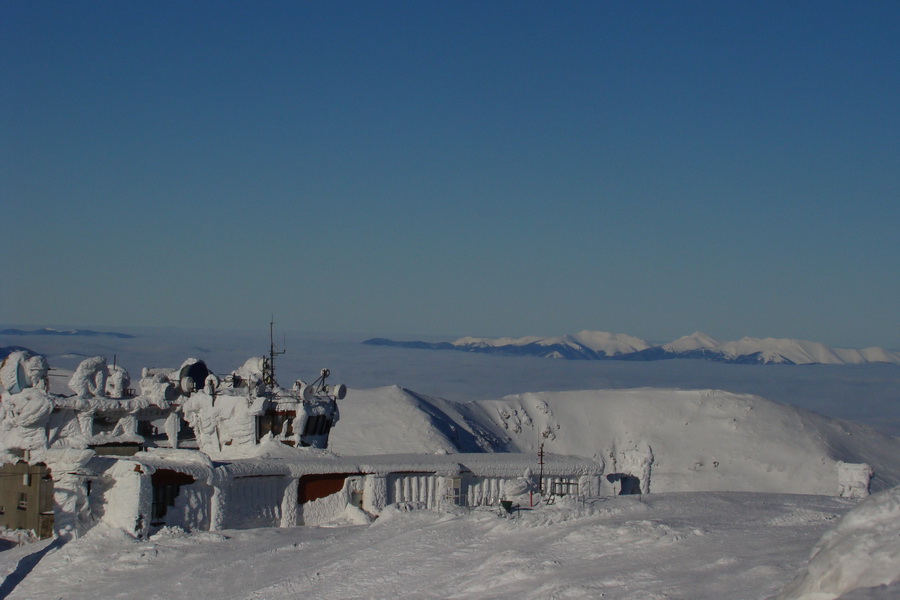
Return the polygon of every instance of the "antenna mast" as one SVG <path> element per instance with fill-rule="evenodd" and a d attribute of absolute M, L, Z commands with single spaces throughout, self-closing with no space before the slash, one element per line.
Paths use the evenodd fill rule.
<path fill-rule="evenodd" d="M 268 385 L 275 385 L 275 356 L 278 355 L 285 354 L 286 350 L 276 351 L 274 343 L 274 315 L 272 315 L 270 322 L 270 352 L 268 361 L 264 365 L 264 382 Z"/>

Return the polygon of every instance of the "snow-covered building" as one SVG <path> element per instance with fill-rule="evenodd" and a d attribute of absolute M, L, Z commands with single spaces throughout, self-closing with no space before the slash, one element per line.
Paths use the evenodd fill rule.
<path fill-rule="evenodd" d="M 126 370 L 97 356 L 83 361 L 69 380 L 69 396 L 49 392 L 47 361 L 27 352 L 13 352 L 0 367 L 0 462 L 8 470 L 40 470 L 39 479 L 52 482 L 52 515 L 55 531 L 79 534 L 101 521 L 141 537 L 165 525 L 194 530 L 318 524 L 337 518 L 373 519 L 390 503 L 419 507 L 495 505 L 501 500 L 536 491 L 589 495 L 601 492 L 603 462 L 572 457 L 510 453 L 492 454 L 419 454 L 340 457 L 326 450 L 330 432 L 339 418 L 338 402 L 346 396 L 345 386 L 327 384 L 327 368 L 312 385 L 299 380 L 288 390 L 278 385 L 274 378 L 273 357 L 252 359 L 226 376 L 214 375 L 201 360 L 189 359 L 176 369 L 144 369 L 136 391 Z M 47 534 L 46 517 L 40 528 Z"/>
<path fill-rule="evenodd" d="M 569 494 L 596 495 L 600 490 L 602 465 L 590 460 L 571 457 L 512 454 L 385 455 L 361 457 L 341 457 L 322 452 L 297 453 L 266 442 L 260 457 L 213 462 L 201 453 L 182 450 L 159 450 L 116 460 L 105 465 L 98 461 L 94 480 L 115 509 L 103 506 L 105 521 L 140 536 L 162 526 L 176 526 L 188 530 L 214 530 L 274 526 L 318 525 L 338 519 L 364 523 L 379 515 L 387 505 L 400 504 L 415 508 L 496 506 L 503 499 L 522 498 L 532 490 L 537 498 L 538 484 L 549 490 L 555 486 Z M 538 482 L 535 472 L 543 459 L 544 482 Z M 88 498 L 83 518 L 91 519 L 90 511 L 96 510 Z"/>

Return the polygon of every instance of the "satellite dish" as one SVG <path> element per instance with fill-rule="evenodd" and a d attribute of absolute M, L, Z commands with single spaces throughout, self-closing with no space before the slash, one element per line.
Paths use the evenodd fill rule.
<path fill-rule="evenodd" d="M 213 395 L 215 395 L 215 391 L 219 384 L 219 379 L 215 374 L 210 374 L 205 378 L 204 385 L 204 390 Z"/>
<path fill-rule="evenodd" d="M 189 376 L 181 377 L 180 383 L 180 387 L 182 392 L 187 395 L 191 394 L 195 389 L 195 383 L 193 379 Z"/>
<path fill-rule="evenodd" d="M 333 394 L 337 400 L 342 400 L 346 397 L 347 389 L 346 385 L 342 384 L 338 384 L 333 387 Z"/>
<path fill-rule="evenodd" d="M 4 360 L 0 369 L 0 376 L 2 376 L 2 386 L 9 392 L 13 394 L 18 393 L 27 388 L 31 387 L 22 364 L 22 352 L 17 352 L 10 355 Z"/>

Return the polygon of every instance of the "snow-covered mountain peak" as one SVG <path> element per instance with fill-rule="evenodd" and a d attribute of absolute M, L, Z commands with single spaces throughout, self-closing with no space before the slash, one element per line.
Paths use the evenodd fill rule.
<path fill-rule="evenodd" d="M 690 335 L 681 337 L 661 347 L 664 349 L 671 352 L 682 352 L 706 349 L 711 350 L 717 348 L 721 345 L 720 341 L 700 331 L 697 331 Z"/>
<path fill-rule="evenodd" d="M 510 345 L 520 346 L 539 342 L 544 339 L 538 336 L 527 336 L 516 338 L 509 337 L 491 338 L 464 336 L 452 342 L 452 345 L 466 347 L 500 347 Z"/>
<path fill-rule="evenodd" d="M 651 347 L 648 343 L 642 339 L 624 334 L 585 330 L 569 337 L 581 345 L 597 352 L 603 352 L 609 356 L 639 351 Z"/>
<path fill-rule="evenodd" d="M 900 364 L 900 353 L 879 348 L 853 349 L 833 348 L 821 343 L 794 339 L 744 337 L 737 341 L 722 342 L 700 331 L 662 345 L 652 345 L 639 338 L 619 333 L 584 330 L 577 333 L 551 337 L 536 336 L 492 338 L 462 337 L 451 343 L 401 342 L 379 338 L 368 340 L 363 343 L 429 349 L 449 349 L 472 352 L 534 356 L 563 359 L 594 360 L 637 360 L 646 361 L 679 358 L 697 358 L 746 364 L 859 364 L 877 362 Z"/>

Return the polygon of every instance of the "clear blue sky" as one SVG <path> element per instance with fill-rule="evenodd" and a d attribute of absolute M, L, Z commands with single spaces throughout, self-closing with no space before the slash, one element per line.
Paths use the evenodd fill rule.
<path fill-rule="evenodd" d="M 900 345 L 900 2 L 871 2 L 62 2 L 4 1 L 0 5 L 0 202 L 3 217 L 1 323 L 84 326 L 184 326 L 265 328 L 272 312 L 283 327 L 322 331 L 410 334 L 550 335 L 595 328 L 664 341 L 699 329 L 725 340 L 749 336 L 795 337 L 846 346 Z"/>

